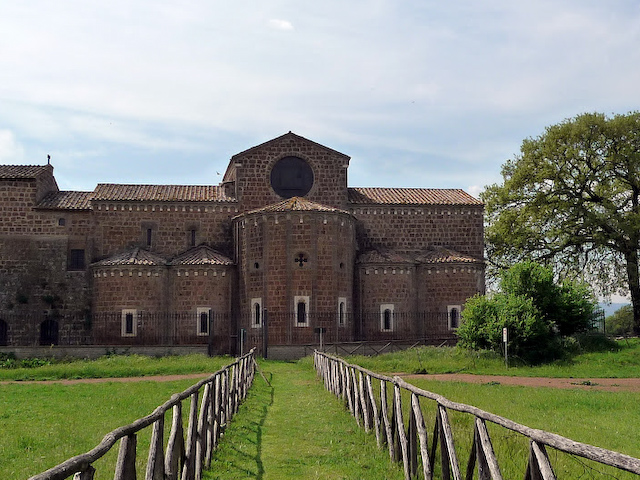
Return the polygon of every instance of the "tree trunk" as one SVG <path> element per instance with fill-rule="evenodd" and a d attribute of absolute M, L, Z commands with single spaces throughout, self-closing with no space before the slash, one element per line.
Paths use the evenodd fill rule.
<path fill-rule="evenodd" d="M 631 299 L 633 308 L 634 322 L 633 330 L 636 335 L 640 335 L 640 280 L 639 267 L 638 250 L 635 249 L 625 253 L 626 268 Z"/>

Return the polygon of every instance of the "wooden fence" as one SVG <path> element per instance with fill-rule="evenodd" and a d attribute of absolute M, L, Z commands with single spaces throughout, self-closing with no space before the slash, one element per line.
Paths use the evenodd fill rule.
<path fill-rule="evenodd" d="M 556 479 L 546 448 L 551 447 L 559 451 L 578 456 L 631 473 L 640 474 L 640 460 L 620 453 L 573 441 L 559 435 L 527 427 L 507 419 L 467 405 L 450 401 L 441 396 L 418 388 L 397 377 L 380 375 L 327 354 L 316 351 L 314 355 L 315 368 L 328 390 L 343 400 L 358 424 L 367 431 L 374 430 L 379 448 L 386 444 L 392 461 L 403 461 L 405 479 L 418 478 L 433 479 L 438 443 L 440 448 L 440 466 L 442 479 L 462 480 L 463 476 L 454 446 L 454 439 L 448 411 L 461 412 L 475 416 L 472 447 L 464 478 L 472 480 L 477 469 L 477 479 L 503 479 L 487 428 L 487 421 L 526 437 L 529 441 L 529 456 L 524 476 L 525 480 Z M 436 402 L 436 416 L 434 430 L 430 445 L 420 402 L 421 398 Z M 405 423 L 402 401 L 403 391 L 410 404 L 406 406 L 408 413 L 408 428 Z M 372 379 L 379 380 L 379 396 L 374 388 Z M 419 459 L 422 467 L 419 473 Z M 393 391 L 386 395 L 390 387 Z"/>
<path fill-rule="evenodd" d="M 34 476 L 29 480 L 63 480 L 73 475 L 74 480 L 93 480 L 96 469 L 91 465 L 102 457 L 120 440 L 120 446 L 114 474 L 114 480 L 136 480 L 136 454 L 137 432 L 153 424 L 145 476 L 145 480 L 199 480 L 202 476 L 202 469 L 210 466 L 212 452 L 216 449 L 222 433 L 246 396 L 255 376 L 255 350 L 250 352 L 179 394 L 175 394 L 166 402 L 157 408 L 149 415 L 117 429 L 105 435 L 101 443 L 88 452 L 71 458 L 53 468 Z M 164 417 L 172 408 L 172 423 L 165 454 L 164 449 Z M 191 398 L 186 439 L 183 426 L 182 401 Z M 204 388 L 203 392 L 198 415 L 198 403 L 200 391 Z"/>

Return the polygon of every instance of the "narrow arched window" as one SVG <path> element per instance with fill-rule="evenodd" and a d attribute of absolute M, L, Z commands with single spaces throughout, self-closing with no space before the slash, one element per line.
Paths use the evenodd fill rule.
<path fill-rule="evenodd" d="M 254 306 L 254 325 L 256 325 L 256 326 L 260 325 L 261 319 L 261 308 L 259 303 L 255 303 Z"/>

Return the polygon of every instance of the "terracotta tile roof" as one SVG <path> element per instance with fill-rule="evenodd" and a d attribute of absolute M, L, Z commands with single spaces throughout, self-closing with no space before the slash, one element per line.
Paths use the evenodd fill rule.
<path fill-rule="evenodd" d="M 293 197 L 289 199 L 257 209 L 246 212 L 244 215 L 256 213 L 268 213 L 289 212 L 293 211 L 297 212 L 312 211 L 338 213 L 351 214 L 347 211 L 327 206 L 314 202 L 313 202 L 301 197 Z"/>
<path fill-rule="evenodd" d="M 206 245 L 201 245 L 191 249 L 184 253 L 174 258 L 169 264 L 172 265 L 233 265 L 233 261 L 226 256 Z"/>
<path fill-rule="evenodd" d="M 482 263 L 483 259 L 479 259 L 463 254 L 459 253 L 444 247 L 435 247 L 434 249 L 423 252 L 416 256 L 416 261 L 420 263 Z"/>
<path fill-rule="evenodd" d="M 404 254 L 381 248 L 368 250 L 362 253 L 357 259 L 357 263 L 362 264 L 414 264 L 469 263 L 483 263 L 483 260 L 459 253 L 447 248 L 441 247 L 435 247 L 432 249 L 415 254 Z"/>
<path fill-rule="evenodd" d="M 100 261 L 94 263 L 93 266 L 123 266 L 128 265 L 151 266 L 162 266 L 167 264 L 166 260 L 160 256 L 138 247 L 133 248 Z"/>
<path fill-rule="evenodd" d="M 36 208 L 49 209 L 72 210 L 91 210 L 90 199 L 93 192 L 65 191 L 59 191 L 55 192 L 50 192 L 37 204 Z"/>
<path fill-rule="evenodd" d="M 218 186 L 210 185 L 138 185 L 116 184 L 98 184 L 92 195 L 91 200 L 98 201 L 168 201 L 203 202 L 212 202 L 235 201 L 235 199 L 226 196 L 223 189 Z"/>
<path fill-rule="evenodd" d="M 37 177 L 41 174 L 54 169 L 51 165 L 42 165 L 38 166 L 32 165 L 0 165 L 0 178 L 5 179 L 32 179 Z"/>
<path fill-rule="evenodd" d="M 481 201 L 477 199 L 460 189 L 393 188 L 375 188 L 359 187 L 359 188 L 348 188 L 348 199 L 351 204 L 385 204 L 408 205 L 484 205 Z"/>

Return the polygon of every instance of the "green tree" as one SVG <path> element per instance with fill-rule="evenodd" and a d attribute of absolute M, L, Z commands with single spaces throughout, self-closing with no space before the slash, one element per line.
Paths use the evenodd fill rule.
<path fill-rule="evenodd" d="M 631 305 L 624 305 L 613 313 L 613 315 L 609 316 L 605 319 L 606 330 L 607 334 L 616 335 L 630 335 L 633 331 L 633 309 Z"/>
<path fill-rule="evenodd" d="M 500 269 L 524 259 L 531 259 L 547 265 L 554 265 L 561 277 L 586 279 L 602 295 L 629 290 L 632 300 L 635 330 L 640 333 L 640 282 L 639 261 L 640 239 L 640 112 L 632 113 L 608 117 L 601 113 L 584 114 L 547 128 L 539 137 L 524 140 L 519 155 L 504 164 L 502 169 L 503 183 L 489 186 L 483 194 L 487 215 L 486 244 L 489 261 Z"/>
<path fill-rule="evenodd" d="M 506 327 L 509 333 L 508 347 L 511 353 L 532 363 L 538 363 L 556 358 L 562 354 L 561 341 L 563 337 L 588 330 L 591 326 L 596 303 L 591 293 L 586 286 L 567 281 L 556 283 L 551 270 L 533 262 L 527 261 L 515 265 L 501 274 L 500 291 L 491 296 L 478 295 L 468 300 L 462 313 L 463 321 L 457 332 L 460 346 L 473 349 L 488 349 L 501 352 L 502 344 L 502 330 Z"/>

